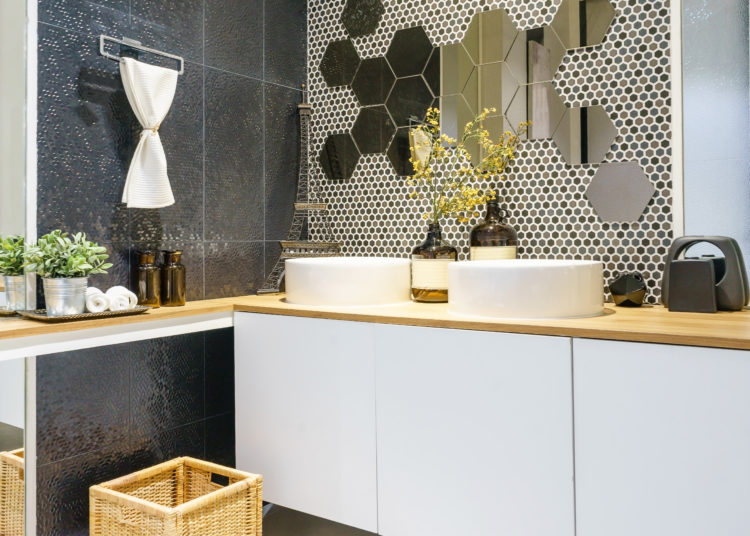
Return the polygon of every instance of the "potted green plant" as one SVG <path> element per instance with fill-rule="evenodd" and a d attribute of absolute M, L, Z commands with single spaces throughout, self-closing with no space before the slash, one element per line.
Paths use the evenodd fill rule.
<path fill-rule="evenodd" d="M 0 237 L 0 273 L 4 278 L 4 282 L 7 308 L 11 310 L 22 310 L 26 308 L 26 291 L 24 269 L 24 246 L 25 242 L 23 236 L 10 236 L 6 237 Z"/>
<path fill-rule="evenodd" d="M 442 238 L 441 219 L 454 216 L 461 223 L 468 222 L 472 216 L 477 216 L 477 207 L 495 198 L 494 188 L 483 188 L 481 183 L 493 177 L 503 181 L 505 168 L 515 159 L 517 149 L 530 123 L 520 123 L 515 134 L 509 131 L 504 132 L 494 141 L 482 124 L 489 115 L 497 111 L 493 108 L 484 110 L 465 126 L 460 139 L 452 138 L 441 131 L 439 109 L 429 108 L 425 121 L 410 131 L 411 151 L 410 161 L 414 168 L 414 173 L 406 183 L 411 188 L 410 197 L 419 201 L 426 210 L 422 218 L 428 222 L 428 232 L 425 241 L 412 251 L 412 300 L 423 302 L 448 302 L 448 265 L 458 259 L 458 250 Z M 472 165 L 468 146 L 477 146 L 482 154 L 481 161 L 476 165 Z"/>
<path fill-rule="evenodd" d="M 47 312 L 47 316 L 59 316 L 84 313 L 86 290 L 89 275 L 105 273 L 113 264 L 105 262 L 109 257 L 105 248 L 88 240 L 85 234 L 79 232 L 71 237 L 58 229 L 39 238 L 36 244 L 27 246 L 24 257 L 26 269 L 37 272 L 43 279 L 43 283 Z"/>

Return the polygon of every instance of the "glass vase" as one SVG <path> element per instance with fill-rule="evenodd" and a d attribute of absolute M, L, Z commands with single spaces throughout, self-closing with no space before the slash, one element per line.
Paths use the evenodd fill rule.
<path fill-rule="evenodd" d="M 411 289 L 412 299 L 417 302 L 438 303 L 448 302 L 448 266 L 458 259 L 458 250 L 442 239 L 442 231 L 439 223 L 430 223 L 425 241 L 420 245 L 414 248 L 412 252 L 412 278 Z"/>

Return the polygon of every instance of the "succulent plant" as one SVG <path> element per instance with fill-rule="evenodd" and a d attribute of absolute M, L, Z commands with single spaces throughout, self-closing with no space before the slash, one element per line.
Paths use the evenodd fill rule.
<path fill-rule="evenodd" d="M 23 275 L 24 271 L 24 259 L 25 241 L 23 236 L 15 236 L 0 237 L 0 275 L 11 276 L 16 276 Z"/>

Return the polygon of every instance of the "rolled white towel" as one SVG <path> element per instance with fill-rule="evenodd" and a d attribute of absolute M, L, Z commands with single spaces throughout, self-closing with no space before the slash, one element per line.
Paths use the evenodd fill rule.
<path fill-rule="evenodd" d="M 108 297 L 109 303 L 109 311 L 121 311 L 131 309 L 130 304 L 128 297 L 123 294 L 116 294 Z"/>
<path fill-rule="evenodd" d="M 120 296 L 125 297 L 127 301 L 127 305 L 123 308 L 119 309 L 110 309 L 115 310 L 131 309 L 137 306 L 138 302 L 137 296 L 132 292 L 126 288 L 122 286 L 116 286 L 109 289 L 106 294 L 110 300 L 111 305 L 115 298 Z"/>
<path fill-rule="evenodd" d="M 110 300 L 102 291 L 94 287 L 89 287 L 86 291 L 86 308 L 89 313 L 98 313 L 106 311 L 110 306 Z"/>

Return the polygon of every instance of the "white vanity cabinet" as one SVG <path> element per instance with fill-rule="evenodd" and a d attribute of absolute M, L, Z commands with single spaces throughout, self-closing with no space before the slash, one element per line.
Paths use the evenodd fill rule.
<path fill-rule="evenodd" d="M 577 527 L 577 536 L 736 536 L 750 534 L 750 363 L 750 353 L 743 351 L 604 341 L 574 340 L 574 363 Z"/>
<path fill-rule="evenodd" d="M 385 536 L 454 536 L 458 535 L 569 536 L 574 535 L 574 508 L 571 370 L 571 343 L 569 338 L 381 325 L 377 331 L 376 371 L 379 533 Z"/>
<path fill-rule="evenodd" d="M 374 379 L 374 331 L 377 326 L 371 324 L 245 313 L 235 315 L 236 449 L 238 469 L 264 474 L 264 500 L 377 533 L 376 443 Z"/>

